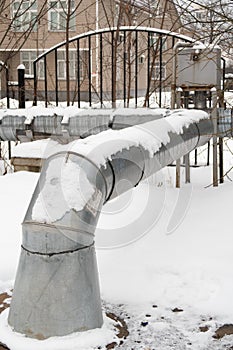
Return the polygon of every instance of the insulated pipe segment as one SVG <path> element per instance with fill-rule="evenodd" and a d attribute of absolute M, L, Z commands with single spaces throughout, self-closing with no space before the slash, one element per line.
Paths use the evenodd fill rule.
<path fill-rule="evenodd" d="M 170 110 L 157 108 L 155 109 L 148 108 L 134 109 L 130 108 L 126 109 L 121 108 L 116 110 L 110 109 L 80 109 L 73 107 L 49 109 L 36 107 L 31 109 L 9 110 L 3 110 L 0 115 L 0 141 L 29 141 L 43 138 L 47 138 L 51 136 L 58 137 L 64 137 L 69 139 L 76 138 L 84 138 L 90 135 L 94 135 L 110 128 L 115 129 L 122 129 L 126 127 L 147 122 L 157 119 L 162 118 L 168 114 Z"/>
<path fill-rule="evenodd" d="M 100 297 L 98 277 L 94 243 L 94 234 L 98 219 L 104 201 L 110 194 L 109 180 L 112 176 L 111 167 L 105 170 L 105 177 L 95 164 L 81 155 L 70 152 L 66 153 L 62 152 L 48 158 L 44 166 L 23 223 L 23 241 L 18 269 L 14 287 L 14 298 L 9 315 L 9 323 L 17 331 L 30 337 L 42 339 L 55 335 L 60 336 L 74 332 L 101 327 L 103 322 Z"/>
<path fill-rule="evenodd" d="M 110 162 L 114 176 L 115 182 L 112 186 L 112 193 L 109 199 L 113 199 L 131 188 L 137 186 L 139 182 L 155 173 L 162 168 L 192 151 L 196 148 L 206 143 L 212 137 L 213 127 L 212 121 L 209 119 L 205 119 L 195 123 L 190 124 L 189 127 L 184 127 L 182 133 L 178 134 L 174 132 L 169 133 L 170 142 L 165 145 L 161 145 L 160 149 L 156 152 L 152 156 L 149 151 L 144 149 L 142 145 L 135 147 L 130 147 L 130 150 L 125 149 L 111 156 L 111 160 Z M 147 123 L 141 126 L 146 132 L 150 133 L 150 123 Z M 154 128 L 154 138 L 160 138 L 159 131 L 157 133 Z M 106 178 L 108 182 L 108 176 L 103 169 L 103 174 Z M 166 119 L 164 119 L 163 123 L 166 123 Z"/>
<path fill-rule="evenodd" d="M 67 251 L 72 251 L 92 244 L 94 240 L 94 234 L 101 208 L 104 202 L 111 192 L 113 174 L 111 166 L 104 168 L 104 173 L 90 160 L 77 153 L 69 152 L 62 152 L 51 156 L 46 160 L 37 185 L 34 192 L 28 209 L 23 222 L 23 241 L 22 246 L 29 251 L 44 254 L 52 254 Z M 76 200 L 72 200 L 70 196 L 77 197 Z"/>
<path fill-rule="evenodd" d="M 141 143 L 134 145 L 135 141 L 127 148 L 127 141 L 124 148 L 119 142 L 119 150 L 109 155 L 104 165 L 98 166 L 93 162 L 96 152 L 85 155 L 69 152 L 58 153 L 47 159 L 23 223 L 23 242 L 8 321 L 15 331 L 25 334 L 30 337 L 42 339 L 47 337 L 65 335 L 74 332 L 101 327 L 103 322 L 94 244 L 94 235 L 100 211 L 104 203 L 108 200 L 116 197 L 135 186 L 143 179 L 153 174 L 160 169 L 186 154 L 209 140 L 213 132 L 212 120 L 204 119 L 198 122 L 191 122 L 179 128 L 176 123 L 176 116 L 174 116 L 172 125 L 165 119 L 144 124 L 140 127 Z M 128 129 L 122 134 L 128 137 L 133 130 Z M 147 137 L 152 143 L 147 147 Z"/>

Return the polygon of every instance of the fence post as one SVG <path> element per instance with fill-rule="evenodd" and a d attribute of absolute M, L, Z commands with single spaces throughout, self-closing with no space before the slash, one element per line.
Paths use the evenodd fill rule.
<path fill-rule="evenodd" d="M 214 127 L 213 142 L 213 186 L 216 187 L 218 186 L 218 164 L 217 145 L 217 92 L 216 88 L 213 87 L 211 90 L 212 94 L 212 118 Z"/>
<path fill-rule="evenodd" d="M 171 106 L 172 110 L 173 109 L 175 108 L 175 100 L 176 102 L 176 108 L 180 109 L 179 108 L 181 107 L 181 95 L 183 90 L 180 88 L 175 89 L 175 86 L 174 88 L 174 93 L 172 97 Z M 180 176 L 181 168 L 181 161 L 182 160 L 178 159 L 176 161 L 176 188 L 180 188 L 180 180 L 181 174 Z"/>
<path fill-rule="evenodd" d="M 8 110 L 10 107 L 10 102 L 9 87 L 9 73 L 8 66 L 5 66 L 6 76 L 6 89 L 7 105 Z"/>
<path fill-rule="evenodd" d="M 18 73 L 18 92 L 19 108 L 25 108 L 25 66 L 22 64 L 21 64 L 17 67 Z"/>
<path fill-rule="evenodd" d="M 223 150 L 223 138 L 221 137 L 219 137 L 219 171 L 220 183 L 224 183 L 224 167 Z"/>

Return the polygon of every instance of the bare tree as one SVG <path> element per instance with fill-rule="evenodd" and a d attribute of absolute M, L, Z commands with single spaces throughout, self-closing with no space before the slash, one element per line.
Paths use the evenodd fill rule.
<path fill-rule="evenodd" d="M 0 21 L 1 25 L 0 34 L 0 48 L 4 49 L 8 53 L 5 59 L 6 61 L 14 56 L 16 52 L 18 52 L 28 40 L 32 32 L 37 31 L 40 20 L 44 17 L 48 10 L 47 1 L 44 1 L 39 9 L 37 7 L 37 0 L 26 1 L 22 0 L 17 1 L 11 0 L 2 0 L 0 6 Z M 34 15 L 31 14 L 35 8 Z"/>

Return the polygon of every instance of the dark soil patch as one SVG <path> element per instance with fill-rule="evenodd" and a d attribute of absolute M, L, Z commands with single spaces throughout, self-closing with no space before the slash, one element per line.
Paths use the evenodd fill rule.
<path fill-rule="evenodd" d="M 226 335 L 232 335 L 233 333 L 233 324 L 226 324 L 220 327 L 216 330 L 214 336 L 213 334 L 213 338 L 218 339 L 220 339 Z"/>
<path fill-rule="evenodd" d="M 10 298 L 10 295 L 6 294 L 8 293 L 3 293 L 1 294 L 0 295 L 0 315 L 5 309 L 9 308 L 10 305 L 4 301 L 9 298 Z M 10 350 L 6 345 L 0 342 L 0 350 Z"/>
<path fill-rule="evenodd" d="M 177 308 L 177 307 L 173 309 L 172 308 L 172 312 L 176 313 L 181 312 L 183 312 L 183 309 Z"/>
<path fill-rule="evenodd" d="M 10 350 L 6 345 L 0 342 L 0 350 Z"/>
<path fill-rule="evenodd" d="M 6 293 L 2 293 L 1 295 L 0 293 L 0 313 L 2 313 L 5 309 L 9 308 L 10 305 L 4 301 L 9 298 L 11 297 Z"/>
<path fill-rule="evenodd" d="M 201 332 L 207 332 L 209 329 L 209 327 L 207 326 L 200 326 L 199 329 Z"/>
<path fill-rule="evenodd" d="M 121 318 L 113 313 L 107 311 L 106 316 L 110 318 L 116 322 L 115 327 L 119 332 L 117 335 L 118 338 L 121 339 L 120 344 L 121 346 L 123 343 L 123 339 L 125 339 L 127 338 L 129 334 L 127 325 L 125 321 Z M 107 345 L 106 348 L 108 350 L 110 349 L 114 349 L 118 344 L 115 342 L 112 343 Z"/>

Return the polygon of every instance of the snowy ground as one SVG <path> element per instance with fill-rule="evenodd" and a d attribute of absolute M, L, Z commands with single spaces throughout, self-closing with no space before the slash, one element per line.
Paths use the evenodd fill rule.
<path fill-rule="evenodd" d="M 190 350 L 233 350 L 233 334 L 218 340 L 213 338 L 215 330 L 220 326 L 227 323 L 233 323 L 233 258 L 232 249 L 233 245 L 232 224 L 233 171 L 228 174 L 223 185 L 217 188 L 207 187 L 211 182 L 211 167 L 191 168 L 192 185 L 183 184 L 180 190 L 174 188 L 174 167 L 168 167 L 133 190 L 106 205 L 100 218 L 96 235 L 97 254 L 103 305 L 104 310 L 114 313 L 124 319 L 128 327 L 129 335 L 119 349 L 130 350 Z M 0 176 L 0 189 L 2 205 L 0 215 L 1 234 L 0 257 L 0 293 L 13 288 L 21 241 L 21 223 L 38 177 L 35 173 L 22 172 Z M 114 335 L 113 324 L 106 318 L 104 327 L 99 331 L 92 331 L 81 338 L 79 334 L 42 341 L 31 340 L 13 333 L 6 323 L 7 310 L 0 315 L 0 341 L 7 344 L 12 350 L 35 350 L 39 349 L 54 350 L 92 350 L 116 340 Z M 233 167 L 233 156 L 225 145 L 225 171 Z M 201 149 L 198 163 L 205 164 L 206 150 Z M 233 143 L 228 141 L 229 148 L 233 150 Z M 206 333 L 199 329 L 205 326 Z"/>
<path fill-rule="evenodd" d="M 170 102 L 171 96 L 170 92 L 163 92 L 162 97 L 161 104 L 162 104 L 161 108 L 170 108 Z M 155 108 L 159 107 L 159 93 L 153 93 L 150 98 L 150 106 L 151 108 Z M 17 108 L 19 104 L 18 100 L 12 99 L 9 100 L 11 110 L 12 109 Z M 138 97 L 137 102 L 137 106 L 139 107 L 143 107 L 145 99 L 144 97 Z M 7 100 L 7 98 L 0 99 L 0 108 L 6 108 L 7 104 Z M 103 107 L 106 108 L 110 108 L 112 107 L 112 103 L 109 99 L 109 101 L 104 101 L 103 103 Z M 124 107 L 124 101 L 122 100 L 117 100 L 116 102 L 116 106 L 117 108 Z M 81 101 L 81 108 L 90 108 L 89 102 Z M 92 102 L 92 104 L 91 108 L 100 108 L 101 106 L 102 105 L 98 102 Z M 127 107 L 135 107 L 135 99 L 133 98 L 129 100 L 129 106 Z M 33 106 L 33 102 L 31 101 L 27 101 L 25 102 L 26 108 L 29 108 Z M 52 108 L 56 106 L 56 102 L 52 101 L 48 103 L 48 107 Z M 64 107 L 68 106 L 66 101 L 64 102 L 60 101 L 58 105 L 60 107 Z M 42 101 L 38 101 L 37 104 L 39 106 L 45 107 L 45 103 Z M 78 102 L 74 101 L 71 105 L 78 106 Z"/>
<path fill-rule="evenodd" d="M 231 296 L 233 289 L 232 272 L 231 268 L 233 259 L 232 254 L 231 202 L 233 172 L 229 173 L 225 183 L 218 188 L 207 187 L 211 182 L 211 167 L 192 168 L 192 185 L 183 185 L 180 190 L 174 189 L 174 168 L 167 168 L 137 188 L 106 205 L 100 218 L 96 236 L 97 254 L 99 266 L 103 311 L 112 312 L 124 319 L 129 331 L 129 335 L 120 348 L 127 350 L 135 349 L 152 350 L 184 349 L 203 350 L 212 349 L 216 350 L 233 349 L 233 336 L 226 336 L 220 340 L 213 339 L 214 331 L 220 326 L 227 323 L 233 323 L 233 304 Z M 0 189 L 3 206 L 0 215 L 2 232 L 0 250 L 0 293 L 12 289 L 21 245 L 21 223 L 39 174 L 23 172 L 0 177 Z M 0 341 L 4 342 L 13 350 L 49 349 L 54 350 L 89 350 L 96 349 L 114 341 L 119 341 L 115 336 L 112 323 L 106 317 L 104 326 L 101 330 L 38 342 L 13 333 L 7 325 L 7 310 L 0 315 Z M 226 148 L 226 159 L 225 170 L 230 169 L 233 164 L 232 153 Z M 206 164 L 206 151 L 201 149 L 198 163 Z M 1 164 L 3 171 L 7 165 Z M 230 148 L 233 149 L 233 144 L 229 142 Z M 165 100 L 164 107 L 169 102 Z"/>

